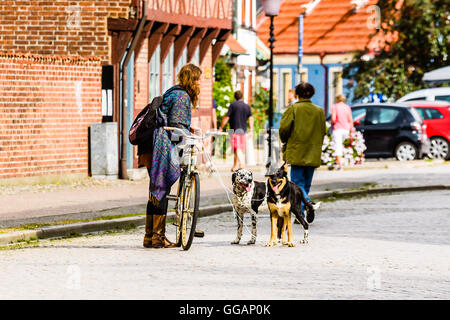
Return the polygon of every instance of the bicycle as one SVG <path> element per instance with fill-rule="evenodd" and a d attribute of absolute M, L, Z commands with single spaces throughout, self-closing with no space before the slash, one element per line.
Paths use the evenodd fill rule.
<path fill-rule="evenodd" d="M 192 244 L 199 212 L 200 190 L 200 180 L 197 168 L 198 142 L 204 140 L 213 135 L 227 135 L 227 133 L 211 131 L 202 136 L 196 136 L 187 134 L 184 130 L 174 127 L 163 127 L 167 131 L 172 131 L 185 139 L 182 146 L 178 146 L 184 151 L 180 162 L 181 172 L 178 187 L 177 194 L 167 196 L 168 200 L 176 201 L 175 208 L 176 219 L 174 224 L 176 228 L 176 245 L 188 251 Z"/>

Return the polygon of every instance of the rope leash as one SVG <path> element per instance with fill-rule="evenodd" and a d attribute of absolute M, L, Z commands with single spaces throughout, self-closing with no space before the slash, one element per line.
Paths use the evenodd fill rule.
<path fill-rule="evenodd" d="M 241 221 L 242 224 L 245 228 L 247 232 L 251 237 L 253 235 L 244 222 L 237 213 L 237 212 L 232 201 L 230 197 L 230 193 L 233 194 L 232 190 L 229 189 L 224 183 L 221 176 L 218 174 L 217 170 L 213 170 L 210 166 L 210 172 L 219 182 L 219 183 L 226 193 L 228 201 L 231 205 L 233 210 L 233 213 L 238 220 Z M 211 155 L 207 152 L 203 150 L 200 154 L 202 154 L 206 155 L 207 159 L 211 165 L 212 167 L 213 165 Z M 250 212 L 253 217 L 254 213 Z"/>

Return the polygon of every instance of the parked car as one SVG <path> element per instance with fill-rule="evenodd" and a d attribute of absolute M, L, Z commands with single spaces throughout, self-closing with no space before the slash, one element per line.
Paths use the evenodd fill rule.
<path fill-rule="evenodd" d="M 364 137 L 367 149 L 364 154 L 368 158 L 381 158 L 394 157 L 401 161 L 411 160 L 421 158 L 429 152 L 430 142 L 426 134 L 426 127 L 422 118 L 417 110 L 410 106 L 402 104 L 372 103 L 370 104 L 359 104 L 352 106 L 352 113 L 355 129 L 360 131 Z"/>
<path fill-rule="evenodd" d="M 436 88 L 423 89 L 416 91 L 410 93 L 397 100 L 398 103 L 409 101 L 424 101 L 422 100 L 431 101 L 441 101 L 450 102 L 450 87 L 439 87 Z"/>
<path fill-rule="evenodd" d="M 404 103 L 414 107 L 421 115 L 426 125 L 426 132 L 431 144 L 429 155 L 431 158 L 444 159 L 450 159 L 450 103 L 437 101 L 433 102 L 425 101 L 413 101 Z"/>

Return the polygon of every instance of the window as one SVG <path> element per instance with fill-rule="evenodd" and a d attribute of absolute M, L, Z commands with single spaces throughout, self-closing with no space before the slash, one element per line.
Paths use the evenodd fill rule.
<path fill-rule="evenodd" d="M 162 68 L 162 94 L 172 86 L 174 82 L 173 75 L 174 68 L 173 63 L 174 52 L 174 48 L 173 43 L 168 54 L 163 63 Z"/>
<path fill-rule="evenodd" d="M 200 54 L 200 50 L 198 46 L 190 62 L 196 65 L 196 66 L 200 66 L 199 58 Z"/>
<path fill-rule="evenodd" d="M 443 119 L 444 117 L 439 110 L 432 108 L 416 108 L 416 109 L 420 114 L 424 120 L 435 119 Z"/>
<path fill-rule="evenodd" d="M 176 77 L 176 76 L 181 69 L 187 62 L 187 48 L 186 46 L 177 64 L 176 68 L 176 72 L 174 76 Z"/>
<path fill-rule="evenodd" d="M 435 96 L 435 100 L 446 101 L 446 102 L 450 102 L 450 95 L 446 95 L 444 96 Z"/>
<path fill-rule="evenodd" d="M 113 86 L 114 88 L 113 79 L 114 72 L 113 70 L 113 66 L 108 65 L 102 67 L 102 122 L 109 122 L 113 121 Z"/>
<path fill-rule="evenodd" d="M 150 61 L 149 66 L 149 102 L 155 97 L 161 95 L 160 88 L 160 47 L 158 46 Z"/>
<path fill-rule="evenodd" d="M 352 111 L 352 118 L 354 122 L 355 125 L 359 125 L 364 122 L 366 115 L 366 108 L 353 108 Z"/>
<path fill-rule="evenodd" d="M 420 101 L 425 100 L 427 99 L 423 96 L 419 97 L 413 98 L 411 98 L 404 101 Z"/>
<path fill-rule="evenodd" d="M 342 94 L 343 92 L 342 68 L 338 67 L 331 67 L 329 73 L 330 71 L 330 75 L 329 86 L 330 86 L 329 93 L 329 102 L 330 104 L 334 104 L 336 100 L 336 96 Z"/>
<path fill-rule="evenodd" d="M 301 68 L 300 75 L 300 79 L 299 79 L 300 81 L 298 82 L 308 82 L 308 69 L 304 68 Z"/>
<path fill-rule="evenodd" d="M 392 123 L 395 122 L 396 119 L 400 112 L 399 110 L 387 108 L 381 108 L 380 111 L 380 119 L 379 123 L 382 124 Z"/>
<path fill-rule="evenodd" d="M 365 120 L 365 124 L 367 125 L 371 125 L 386 124 L 394 123 L 400 112 L 399 110 L 391 108 L 384 108 L 377 107 L 373 108 L 369 108 L 367 112 L 367 116 Z"/>
<path fill-rule="evenodd" d="M 283 88 L 283 93 L 284 95 L 282 101 L 283 105 L 282 103 L 283 110 L 288 104 L 288 93 L 292 88 L 292 81 L 291 72 L 283 72 L 283 84 L 282 82 Z"/>

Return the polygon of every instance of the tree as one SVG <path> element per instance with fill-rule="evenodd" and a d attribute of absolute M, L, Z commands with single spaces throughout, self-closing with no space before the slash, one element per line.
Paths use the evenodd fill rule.
<path fill-rule="evenodd" d="M 422 80 L 424 73 L 441 67 L 449 65 L 450 35 L 449 0 L 379 0 L 378 4 L 381 14 L 381 27 L 372 37 L 382 35 L 385 40 L 382 46 L 374 56 L 370 56 L 371 52 L 368 48 L 357 52 L 350 63 L 344 69 L 344 77 L 350 80 L 347 87 L 353 90 L 353 101 L 368 97 L 370 93 L 382 93 L 385 98 L 396 100 L 407 93 L 422 88 L 426 87 Z"/>

